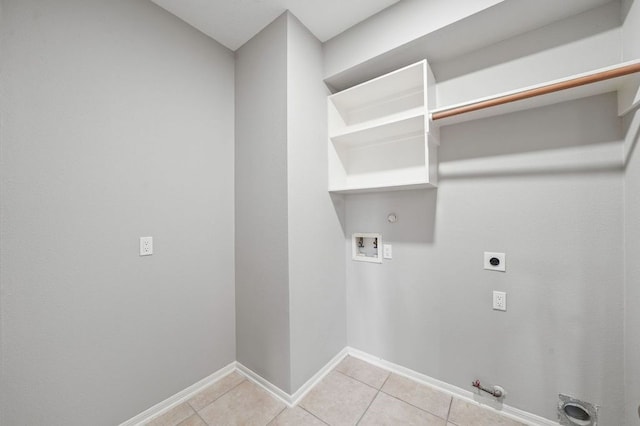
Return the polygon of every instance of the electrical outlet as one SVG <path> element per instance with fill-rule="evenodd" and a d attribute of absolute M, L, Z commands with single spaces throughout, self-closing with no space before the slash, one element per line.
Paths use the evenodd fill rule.
<path fill-rule="evenodd" d="M 489 270 L 505 272 L 506 270 L 506 257 L 505 253 L 488 252 L 484 252 L 484 269 Z"/>
<path fill-rule="evenodd" d="M 140 237 L 140 256 L 145 256 L 152 255 L 153 253 L 153 238 L 151 237 Z"/>
<path fill-rule="evenodd" d="M 506 307 L 507 303 L 506 298 L 507 296 L 505 292 L 495 291 L 493 291 L 493 309 L 495 310 L 506 311 Z"/>
<path fill-rule="evenodd" d="M 383 244 L 383 258 L 386 259 L 392 259 L 392 245 L 390 244 Z"/>

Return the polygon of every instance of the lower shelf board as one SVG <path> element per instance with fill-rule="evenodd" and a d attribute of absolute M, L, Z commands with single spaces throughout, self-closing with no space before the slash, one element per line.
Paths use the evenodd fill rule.
<path fill-rule="evenodd" d="M 333 188 L 329 188 L 329 193 L 340 193 L 344 194 L 355 193 L 367 193 L 376 192 L 391 191 L 404 190 L 427 189 L 433 189 L 437 188 L 437 185 L 432 183 L 412 183 L 414 184 L 391 185 L 387 186 L 367 187 L 355 187 Z"/>

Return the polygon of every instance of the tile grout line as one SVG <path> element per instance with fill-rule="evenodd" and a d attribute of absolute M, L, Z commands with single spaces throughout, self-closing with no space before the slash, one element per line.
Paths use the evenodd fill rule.
<path fill-rule="evenodd" d="M 372 399 L 356 423 L 357 426 L 370 408 L 373 403 L 381 392 L 382 387 L 385 385 L 391 374 L 389 374 L 378 390 L 377 388 L 377 392 L 376 394 Z"/>
<path fill-rule="evenodd" d="M 325 422 L 324 420 L 317 416 L 313 413 L 305 409 L 305 408 L 298 405 L 297 407 L 301 409 L 309 414 L 324 424 L 329 426 L 329 423 Z"/>
<path fill-rule="evenodd" d="M 389 376 L 387 378 L 381 387 L 380 392 L 388 396 L 398 400 L 407 404 L 415 408 L 432 415 L 439 418 L 443 418 L 430 411 L 415 405 L 412 403 L 401 398 L 391 394 L 384 391 L 383 388 L 386 383 L 394 373 L 390 372 Z M 449 412 L 451 408 L 453 397 L 451 397 L 446 418 L 444 419 L 446 423 L 448 420 Z M 441 392 L 436 390 L 436 392 L 441 393 Z"/>
<path fill-rule="evenodd" d="M 429 414 L 440 419 L 444 419 L 446 423 L 448 420 L 448 414 L 447 412 L 447 417 L 446 419 L 432 412 L 420 407 L 413 404 L 401 398 L 396 396 L 380 390 L 380 393 L 384 393 L 383 394 L 399 401 L 408 405 L 421 411 Z"/>
<path fill-rule="evenodd" d="M 190 414 L 186 417 L 174 424 L 174 426 L 175 426 L 191 417 L 195 414 L 197 414 L 196 410 L 186 401 L 183 402 L 175 406 L 170 409 L 160 413 L 154 417 L 149 420 L 149 421 L 144 423 L 144 426 L 148 426 L 162 417 L 173 411 L 177 408 L 181 406 L 186 404 L 187 407 L 193 411 L 193 414 Z"/>
<path fill-rule="evenodd" d="M 197 414 L 202 418 L 199 414 L 200 411 L 202 411 L 214 403 L 219 399 L 239 386 L 244 382 L 248 380 L 244 377 L 243 380 L 220 395 L 208 404 L 199 410 L 196 410 L 189 402 L 189 400 L 196 396 L 197 394 L 185 402 L 197 413 L 195 414 Z M 206 421 L 204 423 L 208 424 Z"/>
<path fill-rule="evenodd" d="M 369 403 L 368 405 L 355 424 L 358 425 L 369 409 L 373 403 L 380 393 L 380 390 L 378 390 L 376 394 Z"/>
<path fill-rule="evenodd" d="M 266 426 L 268 426 L 270 424 L 279 416 L 280 416 L 287 408 L 286 404 L 285 407 L 274 416 L 271 420 L 266 423 Z"/>
<path fill-rule="evenodd" d="M 374 387 L 369 384 L 363 382 L 347 374 L 340 371 L 334 369 L 334 371 L 344 376 L 364 385 L 376 390 L 377 391 L 373 398 L 355 424 L 358 425 L 370 407 L 381 391 L 382 388 L 390 376 L 390 372 L 387 376 L 387 377 L 379 389 Z"/>
<path fill-rule="evenodd" d="M 451 412 L 451 410 L 453 402 L 453 397 L 451 397 L 449 406 L 446 419 L 446 423 L 449 423 L 449 419 Z"/>
<path fill-rule="evenodd" d="M 391 372 L 387 371 L 387 377 L 379 389 L 372 385 L 361 380 L 346 373 L 336 370 L 335 371 L 355 380 L 359 382 L 375 389 L 381 390 L 383 385 L 391 374 Z"/>
<path fill-rule="evenodd" d="M 382 385 L 379 389 L 371 385 L 349 375 L 340 371 L 336 370 L 334 371 L 348 378 L 352 379 L 373 389 L 380 391 L 382 389 Z M 386 384 L 386 378 L 384 383 L 383 381 L 383 386 L 385 382 Z"/>
<path fill-rule="evenodd" d="M 379 391 L 383 391 L 382 390 L 384 386 L 390 378 L 391 376 L 391 372 L 389 372 L 389 373 L 382 384 L 379 390 Z"/>
<path fill-rule="evenodd" d="M 200 419 L 205 425 L 209 426 L 209 423 L 204 420 L 196 410 L 196 417 L 197 415 L 199 419 L 200 417 Z"/>

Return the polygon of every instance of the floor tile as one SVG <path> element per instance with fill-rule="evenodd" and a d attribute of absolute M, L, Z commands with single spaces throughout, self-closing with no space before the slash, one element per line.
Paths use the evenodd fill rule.
<path fill-rule="evenodd" d="M 201 391 L 188 400 L 188 403 L 192 406 L 194 410 L 198 411 L 215 401 L 218 398 L 245 380 L 245 377 L 234 371 Z"/>
<path fill-rule="evenodd" d="M 348 425 L 354 425 L 358 421 L 378 392 L 377 390 L 337 371 L 332 371 L 317 385 L 313 388 L 305 398 L 301 401 L 300 406 L 325 422 L 333 426 Z"/>
<path fill-rule="evenodd" d="M 389 375 L 388 371 L 370 364 L 357 358 L 348 356 L 336 366 L 335 370 L 378 389 L 380 389 Z"/>
<path fill-rule="evenodd" d="M 167 412 L 155 418 L 146 424 L 149 426 L 174 426 L 196 413 L 186 402 L 178 405 Z"/>
<path fill-rule="evenodd" d="M 392 373 L 382 388 L 383 392 L 395 397 L 444 419 L 446 419 L 448 414 L 451 401 L 451 396 L 427 386 L 401 376 Z"/>
<path fill-rule="evenodd" d="M 207 424 L 202 420 L 198 414 L 195 414 L 178 424 L 177 426 L 207 426 Z"/>
<path fill-rule="evenodd" d="M 448 421 L 458 426 L 525 426 L 524 424 L 508 418 L 488 409 L 469 402 L 454 398 L 452 404 Z"/>
<path fill-rule="evenodd" d="M 235 425 L 256 425 L 264 426 L 272 420 L 285 408 L 285 404 L 272 397 L 269 393 L 251 382 L 245 380 L 239 385 L 234 388 L 200 411 L 199 413 L 203 420 L 209 424 L 214 425 L 224 425 L 228 426 Z"/>
<path fill-rule="evenodd" d="M 361 420 L 357 425 L 370 426 L 385 426 L 408 425 L 435 426 L 445 426 L 446 421 L 443 419 L 383 393 L 379 393 Z"/>
<path fill-rule="evenodd" d="M 295 407 L 293 408 L 288 408 L 283 411 L 271 422 L 270 422 L 268 426 L 326 426 L 326 423 L 321 421 L 305 410 L 299 407 Z"/>

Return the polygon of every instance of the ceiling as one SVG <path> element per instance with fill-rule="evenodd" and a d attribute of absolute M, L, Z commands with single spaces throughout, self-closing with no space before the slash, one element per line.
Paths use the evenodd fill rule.
<path fill-rule="evenodd" d="M 400 0 L 150 0 L 232 50 L 236 50 L 286 10 L 292 13 L 321 41 L 325 41 L 393 4 Z"/>

